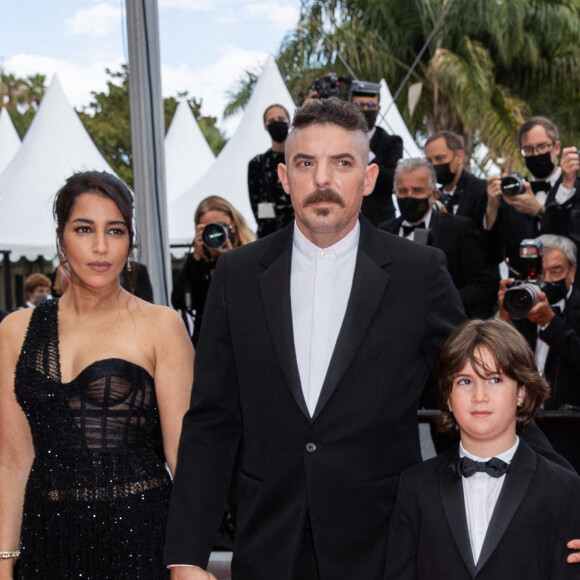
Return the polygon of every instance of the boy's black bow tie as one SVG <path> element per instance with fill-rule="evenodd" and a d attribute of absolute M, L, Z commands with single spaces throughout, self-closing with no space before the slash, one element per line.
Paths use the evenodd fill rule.
<path fill-rule="evenodd" d="M 477 472 L 482 472 L 486 473 L 492 477 L 498 478 L 505 474 L 509 469 L 509 464 L 496 457 L 493 457 L 486 462 L 475 461 L 468 457 L 462 457 L 449 464 L 450 469 L 458 476 L 470 477 Z"/>

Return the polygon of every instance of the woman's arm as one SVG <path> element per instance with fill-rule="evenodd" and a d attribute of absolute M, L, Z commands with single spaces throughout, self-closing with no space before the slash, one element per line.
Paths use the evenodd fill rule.
<path fill-rule="evenodd" d="M 162 307 L 155 307 L 155 322 L 151 327 L 151 331 L 155 333 L 155 370 L 154 374 L 156 393 L 160 414 L 165 457 L 172 474 L 176 472 L 177 452 L 181 431 L 183 416 L 189 408 L 193 379 L 194 350 L 182 320 L 176 312 L 168 308 Z"/>
<path fill-rule="evenodd" d="M 0 515 L 0 551 L 15 551 L 19 549 L 20 535 L 25 489 L 34 456 L 33 442 L 28 421 L 15 396 L 14 387 L 15 369 L 32 309 L 11 314 L 0 325 Z M 15 559 L 0 560 L 0 579 L 11 579 Z"/>

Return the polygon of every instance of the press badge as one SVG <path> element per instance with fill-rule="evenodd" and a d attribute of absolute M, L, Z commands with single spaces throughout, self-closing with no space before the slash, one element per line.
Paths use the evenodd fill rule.
<path fill-rule="evenodd" d="M 276 217 L 275 212 L 275 207 L 274 203 L 268 202 L 260 202 L 258 205 L 258 219 L 268 219 Z"/>

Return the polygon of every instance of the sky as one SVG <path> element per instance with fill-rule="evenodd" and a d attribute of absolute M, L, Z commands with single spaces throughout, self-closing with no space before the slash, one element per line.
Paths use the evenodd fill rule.
<path fill-rule="evenodd" d="M 299 15 L 301 0 L 158 0 L 162 92 L 164 97 L 177 96 L 178 92 L 188 91 L 188 96 L 202 99 L 202 114 L 218 117 L 218 126 L 230 137 L 241 117 L 222 122 L 222 114 L 228 100 L 226 91 L 235 89 L 245 70 L 259 72 L 269 54 L 276 55 L 284 37 L 295 28 Z M 47 85 L 56 73 L 72 105 L 79 110 L 90 103 L 92 91 L 105 91 L 108 78 L 105 70 L 119 71 L 122 64 L 128 61 L 125 0 L 0 0 L 3 7 L 0 23 L 0 64 L 6 73 L 23 76 L 39 73 L 47 75 Z"/>

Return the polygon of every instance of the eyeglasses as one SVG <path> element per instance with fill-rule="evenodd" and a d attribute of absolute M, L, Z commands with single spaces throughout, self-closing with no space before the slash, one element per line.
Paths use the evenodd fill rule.
<path fill-rule="evenodd" d="M 373 110 L 377 108 L 379 104 L 372 102 L 367 102 L 353 101 L 353 103 L 357 108 L 362 109 L 366 109 Z"/>
<path fill-rule="evenodd" d="M 537 146 L 525 146 L 519 150 L 523 157 L 528 157 L 532 156 L 536 154 L 544 154 L 551 150 L 555 143 L 553 142 L 549 143 L 547 142 L 538 144 Z"/>

